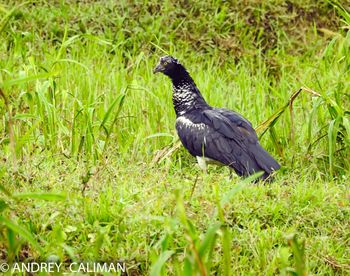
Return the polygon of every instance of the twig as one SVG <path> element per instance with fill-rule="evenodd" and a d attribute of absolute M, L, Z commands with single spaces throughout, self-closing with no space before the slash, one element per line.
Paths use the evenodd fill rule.
<path fill-rule="evenodd" d="M 206 276 L 207 274 L 206 270 L 197 250 L 195 246 L 195 243 L 191 236 L 188 233 L 188 238 L 191 244 L 191 249 L 194 255 L 194 258 L 199 268 L 200 273 L 202 276 Z"/>
<path fill-rule="evenodd" d="M 283 106 L 274 114 L 255 128 L 257 133 L 261 133 L 259 137 L 261 138 L 267 130 L 273 126 L 276 122 L 278 118 L 282 115 L 286 108 L 289 106 L 289 108 L 291 119 L 291 141 L 294 146 L 295 135 L 294 128 L 294 124 L 293 105 L 294 101 L 302 91 L 309 93 L 317 97 L 321 97 L 321 94 L 307 87 L 301 86 L 298 90 L 291 95 L 287 103 Z M 181 147 L 181 143 L 178 139 L 171 147 L 168 146 L 157 152 L 152 160 L 152 164 L 160 163 L 165 159 L 170 156 Z"/>
<path fill-rule="evenodd" d="M 321 95 L 321 94 L 307 87 L 301 87 L 301 89 L 305 91 L 314 95 L 315 96 L 320 97 Z"/>
<path fill-rule="evenodd" d="M 192 187 L 191 193 L 190 196 L 190 201 L 191 199 L 193 194 L 198 180 L 199 175 L 197 172 L 196 178 Z"/>
<path fill-rule="evenodd" d="M 294 136 L 295 138 L 294 131 L 294 122 L 293 107 L 293 103 L 295 99 L 299 94 L 302 90 L 302 88 L 299 89 L 299 90 L 292 95 L 289 101 L 289 107 L 291 122 L 291 137 L 292 145 L 294 145 Z"/>
<path fill-rule="evenodd" d="M 170 147 L 168 146 L 161 150 L 157 152 L 152 161 L 150 162 L 153 164 L 161 163 L 163 160 L 170 156 L 177 150 L 181 147 L 181 143 L 178 139 L 178 141 L 174 143 L 174 145 Z"/>
<path fill-rule="evenodd" d="M 309 88 L 303 86 L 299 88 L 300 89 L 291 95 L 289 102 L 289 106 L 291 121 L 291 137 L 292 145 L 294 145 L 295 139 L 294 124 L 293 105 L 294 101 L 301 91 L 307 92 L 313 95 L 314 96 L 320 97 L 321 95 L 321 94 Z"/>
<path fill-rule="evenodd" d="M 322 257 L 324 258 L 322 259 L 334 269 L 337 270 L 349 270 L 350 268 L 350 266 L 346 264 L 340 264 L 331 256 Z"/>

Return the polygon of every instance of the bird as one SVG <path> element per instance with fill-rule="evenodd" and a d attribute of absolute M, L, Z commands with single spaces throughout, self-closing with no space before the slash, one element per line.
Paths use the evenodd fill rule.
<path fill-rule="evenodd" d="M 205 100 L 186 68 L 174 57 L 168 55 L 160 58 L 159 62 L 153 70 L 153 73 L 162 73 L 171 79 L 173 88 L 172 99 L 176 115 L 176 121 L 175 125 L 177 133 L 183 145 L 192 156 L 196 157 L 199 167 L 206 172 L 208 163 L 214 163 L 230 167 L 241 177 L 245 178 L 256 173 L 262 172 L 258 180 L 272 179 L 271 175 L 280 168 L 279 164 L 260 144 L 256 133 L 250 122 L 237 112 L 228 109 L 212 107 Z"/>

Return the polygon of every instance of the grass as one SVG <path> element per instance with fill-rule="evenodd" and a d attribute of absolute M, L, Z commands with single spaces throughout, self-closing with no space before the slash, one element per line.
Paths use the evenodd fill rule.
<path fill-rule="evenodd" d="M 52 6 L 43 1 L 22 4 L 13 10 L 10 2 L 0 6 L 3 17 L 1 21 L 0 80 L 1 97 L 0 148 L 2 158 L 0 162 L 0 258 L 7 262 L 51 259 L 53 255 L 67 263 L 74 261 L 124 261 L 130 275 L 258 274 L 265 275 L 347 274 L 350 270 L 349 233 L 349 145 L 350 141 L 349 104 L 349 49 L 350 40 L 348 7 L 334 6 L 329 2 L 295 1 L 285 4 L 280 1 L 251 1 L 246 6 L 198 2 L 191 5 L 182 2 L 175 6 L 166 1 L 163 6 L 153 1 L 142 2 L 143 9 L 136 3 L 110 1 L 79 4 L 71 1 L 58 1 Z M 195 165 L 195 160 L 182 148 L 175 150 L 160 162 L 151 161 L 163 150 L 176 145 L 175 120 L 171 99 L 171 86 L 168 79 L 151 73 L 163 50 L 177 56 L 188 68 L 204 96 L 211 105 L 238 110 L 256 126 L 266 127 L 267 131 L 261 138 L 261 143 L 284 165 L 271 185 L 254 185 L 235 176 L 231 179 L 226 168 L 210 167 L 209 174 L 203 175 Z M 320 94 L 300 93 L 290 104 L 292 95 L 303 86 L 308 87 Z M 260 125 L 269 118 L 276 118 Z"/>

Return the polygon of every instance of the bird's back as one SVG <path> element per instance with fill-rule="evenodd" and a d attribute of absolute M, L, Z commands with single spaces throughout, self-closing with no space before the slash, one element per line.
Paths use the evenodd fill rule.
<path fill-rule="evenodd" d="M 176 121 L 176 128 L 181 141 L 186 149 L 194 156 L 202 156 L 219 162 L 232 168 L 241 176 L 247 176 L 260 171 L 265 172 L 262 178 L 265 178 L 280 167 L 278 163 L 273 159 L 267 151 L 263 149 L 259 142 L 256 134 L 249 121 L 237 113 L 226 109 L 210 108 L 205 109 L 195 109 L 178 117 Z"/>

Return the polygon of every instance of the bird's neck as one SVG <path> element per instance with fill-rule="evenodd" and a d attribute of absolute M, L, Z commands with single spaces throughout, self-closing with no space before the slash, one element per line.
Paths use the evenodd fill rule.
<path fill-rule="evenodd" d="M 174 107 L 177 117 L 185 114 L 195 109 L 199 109 L 208 107 L 208 106 L 196 85 L 192 79 L 186 71 L 187 75 L 182 78 L 172 78 L 173 88 L 173 96 L 172 98 Z"/>

